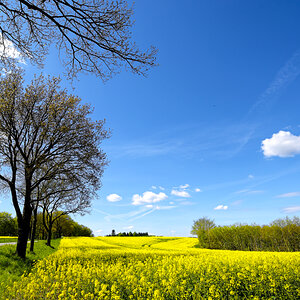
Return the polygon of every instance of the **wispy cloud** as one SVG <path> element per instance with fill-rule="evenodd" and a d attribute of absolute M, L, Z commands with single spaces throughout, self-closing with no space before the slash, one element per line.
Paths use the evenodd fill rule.
<path fill-rule="evenodd" d="M 164 187 L 160 186 L 153 186 L 155 185 L 151 186 L 151 189 L 155 189 L 154 190 L 158 189 L 163 191 L 166 189 Z"/>
<path fill-rule="evenodd" d="M 181 200 L 180 205 L 188 206 L 193 205 L 196 203 L 189 201 L 182 201 Z"/>
<path fill-rule="evenodd" d="M 172 190 L 171 193 L 173 195 L 180 197 L 188 198 L 192 196 L 188 193 L 188 192 L 184 190 L 180 191 L 176 190 Z"/>
<path fill-rule="evenodd" d="M 150 208 L 152 209 L 142 214 L 138 215 L 130 220 L 131 221 L 138 219 L 139 219 L 156 211 L 163 210 L 170 210 L 175 208 L 178 206 L 170 206 L 170 205 L 165 206 L 161 206 L 155 205 L 157 206 L 151 205 L 147 205 L 148 208 Z"/>
<path fill-rule="evenodd" d="M 199 188 L 195 188 L 195 192 L 200 192 L 203 191 Z"/>
<path fill-rule="evenodd" d="M 247 195 L 260 194 L 265 192 L 262 190 L 254 190 L 248 189 L 244 189 L 242 190 L 236 191 L 235 194 L 245 194 Z"/>
<path fill-rule="evenodd" d="M 128 219 L 144 213 L 150 209 L 146 207 L 142 207 L 137 210 L 131 211 L 127 213 L 119 214 L 111 214 L 101 210 L 93 208 L 95 209 L 92 210 L 102 214 L 105 215 L 105 221 L 109 222 L 115 219 L 124 221 L 128 221 Z"/>
<path fill-rule="evenodd" d="M 289 192 L 291 193 L 286 193 L 275 196 L 278 198 L 284 198 L 295 197 L 300 196 L 300 192 Z"/>
<path fill-rule="evenodd" d="M 224 205 L 218 205 L 218 206 L 213 209 L 216 210 L 227 210 L 228 208 L 228 206 Z"/>
<path fill-rule="evenodd" d="M 252 107 L 249 112 L 250 114 L 257 110 L 270 104 L 278 98 L 283 90 L 299 76 L 300 72 L 300 49 L 294 53 L 294 54 L 277 73 L 275 77 L 269 86 L 260 96 L 258 100 Z"/>
<path fill-rule="evenodd" d="M 145 217 L 145 216 L 150 214 L 156 211 L 156 208 L 152 208 L 152 209 L 145 212 L 136 216 L 136 217 L 131 218 L 130 221 L 135 221 L 133 220 L 139 219 Z"/>
<path fill-rule="evenodd" d="M 179 188 L 182 189 L 186 189 L 191 185 L 187 184 L 183 184 L 185 185 L 180 185 Z"/>
<path fill-rule="evenodd" d="M 287 207 L 283 209 L 283 212 L 289 214 L 289 213 L 293 213 L 300 212 L 300 206 L 290 206 L 292 207 Z"/>
<path fill-rule="evenodd" d="M 208 157 L 212 157 L 226 158 L 234 156 L 241 151 L 253 136 L 256 124 L 239 124 L 230 125 L 210 126 L 200 124 L 188 126 L 183 126 L 175 131 L 173 128 L 162 132 L 157 132 L 156 134 L 137 140 L 130 141 L 125 144 L 117 144 L 105 147 L 114 157 L 119 158 L 127 157 L 132 158 L 143 158 L 168 155 L 175 155 L 187 159 L 193 159 L 202 160 Z"/>
<path fill-rule="evenodd" d="M 128 230 L 133 229 L 135 227 L 132 225 L 124 227 L 123 228 L 123 229 Z"/>
<path fill-rule="evenodd" d="M 233 201 L 231 204 L 231 206 L 237 206 L 243 203 L 243 200 L 235 200 L 237 201 Z"/>

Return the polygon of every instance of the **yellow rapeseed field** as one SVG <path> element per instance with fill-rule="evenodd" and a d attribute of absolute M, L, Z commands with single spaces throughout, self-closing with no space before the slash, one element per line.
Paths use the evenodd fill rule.
<path fill-rule="evenodd" d="M 83 238 L 63 238 L 59 250 L 52 255 L 38 263 L 30 274 L 24 275 L 21 281 L 7 289 L 7 299 L 138 299 L 300 299 L 300 253 L 292 253 L 248 252 L 237 251 L 207 250 L 194 248 L 198 239 L 190 238 L 141 237 L 111 237 Z"/>

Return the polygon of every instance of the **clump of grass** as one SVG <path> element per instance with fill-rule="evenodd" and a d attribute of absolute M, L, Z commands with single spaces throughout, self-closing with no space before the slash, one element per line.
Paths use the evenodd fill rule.
<path fill-rule="evenodd" d="M 34 248 L 35 248 L 33 253 L 29 251 L 29 245 L 28 243 L 26 259 L 22 259 L 15 255 L 16 245 L 6 245 L 0 247 L 0 296 L 5 291 L 6 287 L 13 284 L 13 282 L 18 281 L 23 273 L 25 272 L 29 273 L 36 261 L 44 258 L 56 251 L 59 247 L 60 239 L 52 240 L 53 249 L 45 245 L 45 241 L 40 241 L 36 242 Z"/>

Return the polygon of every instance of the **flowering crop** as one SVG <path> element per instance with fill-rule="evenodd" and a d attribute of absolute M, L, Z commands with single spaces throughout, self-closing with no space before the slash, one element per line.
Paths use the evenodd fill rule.
<path fill-rule="evenodd" d="M 64 238 L 61 242 L 60 249 L 52 255 L 38 263 L 29 275 L 24 275 L 22 279 L 13 286 L 8 288 L 7 299 L 300 299 L 300 253 L 251 252 L 195 249 L 198 240 L 191 238 L 136 237 L 121 237 L 87 238 L 81 238 Z"/>

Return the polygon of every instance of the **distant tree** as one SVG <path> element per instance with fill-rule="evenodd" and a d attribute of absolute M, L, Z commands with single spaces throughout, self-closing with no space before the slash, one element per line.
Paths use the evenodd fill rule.
<path fill-rule="evenodd" d="M 148 232 L 143 233 L 139 232 L 140 233 L 134 232 L 135 233 L 129 232 L 130 233 L 126 232 L 121 232 L 117 234 L 114 231 L 114 234 L 108 235 L 106 236 L 115 236 L 115 235 L 123 237 L 130 236 L 138 237 L 139 236 L 148 236 Z"/>
<path fill-rule="evenodd" d="M 74 221 L 69 215 L 65 214 L 60 214 L 63 212 L 59 211 L 58 211 L 53 213 L 54 218 L 58 215 L 61 215 L 59 218 L 56 218 L 53 224 L 52 230 L 51 235 L 52 233 L 52 238 L 60 238 L 63 236 L 68 236 L 66 237 L 75 236 L 93 236 L 92 231 L 91 229 Z M 38 220 L 37 225 L 37 235 L 40 239 L 44 239 L 47 238 L 47 232 L 43 224 L 43 214 L 41 211 L 38 215 L 37 220 Z"/>
<path fill-rule="evenodd" d="M 229 226 L 219 226 L 211 228 L 210 227 L 211 223 L 203 222 L 207 220 L 200 219 L 201 221 L 194 224 L 192 233 L 198 235 L 200 247 L 203 247 L 213 249 L 235 250 L 250 251 L 300 251 L 300 220 L 298 216 L 293 218 L 278 219 L 267 225 L 261 226 L 254 224 L 250 225 L 244 224 L 236 224 Z M 207 227 L 202 227 L 203 223 L 206 223 Z M 209 231 L 202 228 L 209 228 Z M 199 230 L 200 226 L 202 229 Z"/>
<path fill-rule="evenodd" d="M 93 236 L 92 231 L 91 229 L 83 225 L 81 225 L 76 222 L 74 222 L 73 227 L 72 236 L 80 236 L 91 237 Z"/>
<path fill-rule="evenodd" d="M 132 8 L 128 6 L 127 1 L 121 0 L 112 1 L 106 0 L 67 1 L 59 0 L 6 0 L 0 2 L 0 45 L 3 49 L 0 58 L 4 63 L 9 65 L 8 53 L 11 49 L 11 42 L 23 56 L 28 58 L 36 64 L 41 65 L 51 46 L 55 45 L 62 54 L 60 57 L 69 77 L 73 78 L 79 72 L 91 72 L 103 79 L 109 78 L 113 74 L 117 72 L 121 65 L 125 65 L 135 73 L 144 75 L 150 67 L 155 65 L 156 48 L 152 47 L 146 52 L 140 51 L 132 40 L 130 29 L 133 25 L 132 16 Z"/>
<path fill-rule="evenodd" d="M 0 212 L 0 235 L 5 236 L 16 236 L 17 234 L 18 229 L 16 219 L 13 218 L 10 213 L 4 212 Z"/>
<path fill-rule="evenodd" d="M 89 117 L 92 109 L 87 105 L 80 105 L 80 99 L 59 88 L 59 79 L 54 78 L 46 80 L 41 76 L 33 80 L 31 84 L 24 91 L 22 75 L 19 70 L 15 70 L 0 79 L 0 179 L 10 191 L 18 222 L 18 233 L 17 254 L 21 257 L 25 258 L 33 206 L 36 200 L 32 193 L 45 182 L 71 179 L 90 193 L 94 193 L 101 185 L 100 179 L 107 163 L 106 156 L 100 149 L 101 140 L 109 137 L 109 133 L 104 128 L 104 121 L 92 121 Z M 25 187 L 23 197 L 18 196 L 18 191 L 21 186 Z"/>
<path fill-rule="evenodd" d="M 56 218 L 53 224 L 53 229 L 52 227 L 53 234 L 55 238 L 60 238 L 63 236 L 73 236 L 74 234 L 74 230 L 75 222 L 70 216 L 66 214 L 62 214 L 59 218 Z"/>
<path fill-rule="evenodd" d="M 208 245 L 208 232 L 213 228 L 216 226 L 213 220 L 210 219 L 206 217 L 204 217 L 195 221 L 192 227 L 191 234 L 196 235 L 197 235 L 199 242 L 200 247 L 207 247 Z"/>
<path fill-rule="evenodd" d="M 91 196 L 93 195 L 89 189 L 79 181 L 72 174 L 72 178 L 66 177 L 59 177 L 58 180 L 54 179 L 52 180 L 44 181 L 40 186 L 39 202 L 42 209 L 43 219 L 43 223 L 45 228 L 47 232 L 47 240 L 46 244 L 51 247 L 52 230 L 53 224 L 60 218 L 64 215 L 80 213 L 82 215 L 87 212 L 90 205 Z"/>
<path fill-rule="evenodd" d="M 282 219 L 277 219 L 271 222 L 270 225 L 271 226 L 276 226 L 283 227 L 294 224 L 295 225 L 300 226 L 300 218 L 296 216 L 295 216 L 291 219 L 288 217 L 286 217 Z"/>

